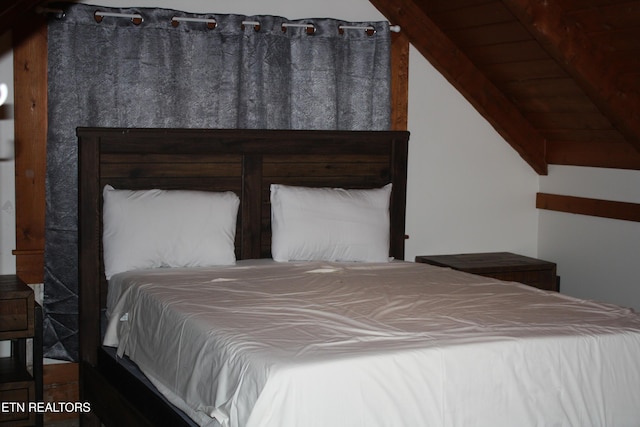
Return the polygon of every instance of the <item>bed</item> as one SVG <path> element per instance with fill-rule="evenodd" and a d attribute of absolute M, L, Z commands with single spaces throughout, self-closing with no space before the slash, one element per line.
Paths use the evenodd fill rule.
<path fill-rule="evenodd" d="M 112 425 L 361 426 L 637 425 L 640 415 L 640 318 L 629 309 L 584 300 L 433 266 L 403 261 L 408 139 L 404 132 L 282 131 L 78 128 L 79 149 L 81 398 L 92 403 L 92 413 L 82 415 L 84 423 Z M 236 230 L 227 244 L 237 260 L 226 265 L 114 270 L 110 246 L 101 239 L 114 224 L 102 200 L 111 200 L 111 187 L 145 195 L 156 189 L 236 194 L 235 221 L 224 227 Z M 286 196 L 304 201 L 304 207 L 322 191 L 322 202 L 332 207 L 334 191 L 368 200 L 383 193 L 389 204 L 366 209 L 387 211 L 384 256 L 366 254 L 364 261 L 295 260 L 279 209 L 289 213 Z M 319 224 L 323 217 L 306 212 L 304 216 Z M 173 210 L 169 204 L 156 211 Z M 120 261 L 129 262 L 135 252 Z"/>

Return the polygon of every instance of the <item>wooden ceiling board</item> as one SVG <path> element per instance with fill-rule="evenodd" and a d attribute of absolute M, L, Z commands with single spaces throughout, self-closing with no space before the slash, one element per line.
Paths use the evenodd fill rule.
<path fill-rule="evenodd" d="M 505 91 L 511 94 L 513 97 L 522 99 L 530 97 L 555 97 L 560 96 L 564 97 L 579 96 L 584 96 L 584 91 L 567 75 L 560 78 L 549 78 L 541 80 L 517 81 L 509 82 L 504 85 Z"/>
<path fill-rule="evenodd" d="M 463 50 L 470 47 L 497 44 L 519 42 L 531 40 L 531 36 L 521 24 L 514 20 L 512 21 L 480 26 L 476 26 L 452 30 L 445 33 Z"/>
<path fill-rule="evenodd" d="M 637 72 L 632 72 L 621 74 L 616 77 L 617 84 L 622 87 L 633 87 L 637 91 L 638 85 L 640 82 L 640 71 L 635 71 Z"/>
<path fill-rule="evenodd" d="M 547 145 L 547 151 L 546 156 L 549 163 L 559 165 L 584 166 L 610 168 L 640 170 L 640 152 L 636 151 L 629 143 L 611 142 L 604 143 L 598 142 L 587 142 L 550 141 Z"/>
<path fill-rule="evenodd" d="M 513 21 L 514 18 L 510 11 L 499 1 L 474 5 L 461 9 L 444 11 L 431 14 L 431 18 L 442 30 L 447 31 L 462 28 L 487 25 Z"/>
<path fill-rule="evenodd" d="M 591 7 L 587 9 L 571 10 L 565 9 L 565 16 L 575 22 L 587 33 L 616 30 L 621 29 L 637 28 L 640 21 L 640 5 L 636 2 L 627 2 L 629 1 L 615 4 L 608 4 L 597 7 Z"/>
<path fill-rule="evenodd" d="M 403 32 L 425 58 L 452 84 L 531 166 L 537 173 L 547 174 L 547 165 L 544 158 L 545 148 L 545 141 L 523 116 L 511 100 L 490 81 L 486 76 L 429 17 L 421 5 L 412 0 L 369 0 L 391 22 L 401 24 Z"/>
<path fill-rule="evenodd" d="M 437 12 L 459 10 L 471 7 L 482 5 L 487 3 L 487 0 L 416 0 L 415 3 L 424 10 L 428 15 Z"/>
<path fill-rule="evenodd" d="M 18 18 L 44 1 L 42 0 L 4 0 L 0 6 L 0 34 L 6 31 L 12 27 Z"/>
<path fill-rule="evenodd" d="M 624 143 L 625 141 L 621 134 L 614 129 L 555 129 L 557 130 L 547 129 L 541 132 L 549 142 L 559 141 L 562 142 L 581 142 L 588 143 L 592 142 L 605 143 Z"/>
<path fill-rule="evenodd" d="M 635 1 L 623 0 L 555 0 L 555 2 L 562 10 L 569 11 L 574 11 L 587 10 L 603 6 L 609 6 L 617 4 L 631 3 L 635 3 Z"/>
<path fill-rule="evenodd" d="M 548 55 L 535 40 L 530 39 L 525 41 L 510 42 L 488 45 L 476 46 L 465 49 L 467 56 L 475 63 L 481 67 L 485 65 L 502 63 L 515 62 L 529 60 L 538 60 L 547 59 Z"/>
<path fill-rule="evenodd" d="M 400 7 L 395 0 L 370 0 L 389 20 L 403 28 L 419 27 L 426 20 L 449 41 L 449 57 L 465 57 L 470 63 L 462 71 L 456 61 L 448 60 L 446 52 L 434 52 L 428 35 L 413 31 L 408 38 L 429 61 L 460 90 L 497 129 L 503 128 L 510 119 L 511 107 L 516 108 L 536 135 L 537 144 L 529 145 L 510 141 L 510 132 L 500 132 L 512 146 L 536 151 L 538 143 L 546 153 L 545 161 L 550 163 L 587 165 L 605 167 L 637 168 L 640 163 L 640 14 L 640 0 L 562 0 L 550 1 L 528 0 L 402 0 Z M 488 82 L 512 104 L 509 109 L 487 109 L 481 86 Z M 577 154 L 580 146 L 586 152 Z M 464 76 L 463 85 L 459 76 Z"/>
<path fill-rule="evenodd" d="M 546 59 L 529 60 L 485 65 L 482 69 L 486 72 L 489 79 L 501 87 L 503 83 L 544 79 L 558 79 L 566 77 L 567 74 L 562 67 L 558 65 L 555 61 L 545 58 Z"/>
<path fill-rule="evenodd" d="M 553 97 L 529 97 L 516 101 L 521 110 L 526 114 L 530 112 L 563 113 L 594 113 L 599 111 L 590 101 L 586 96 L 574 96 L 570 97 L 558 96 Z M 542 127 L 538 127 L 538 131 L 543 131 L 547 128 Z"/>
<path fill-rule="evenodd" d="M 633 74 L 640 72 L 640 49 L 633 51 L 623 51 L 613 52 L 608 55 L 609 62 L 609 66 L 613 67 L 617 71 L 618 75 Z"/>
<path fill-rule="evenodd" d="M 591 112 L 548 112 L 532 111 L 525 114 L 525 116 L 536 128 L 547 129 L 612 129 L 610 121 L 597 111 Z"/>
<path fill-rule="evenodd" d="M 565 19 L 564 11 L 551 3 L 542 4 L 532 0 L 504 0 L 504 2 L 517 17 L 549 52 L 551 57 L 564 67 L 585 91 L 603 114 L 609 118 L 617 129 L 624 135 L 625 139 L 640 151 L 640 118 L 638 111 L 640 107 L 640 94 L 617 86 L 614 79 L 616 72 L 608 63 L 605 52 L 598 48 L 577 26 L 573 25 Z M 608 64 L 610 69 L 604 70 Z"/>
<path fill-rule="evenodd" d="M 640 49 L 640 28 L 633 28 L 629 29 L 620 29 L 607 31 L 588 33 L 588 36 L 594 45 L 608 53 L 636 50 Z"/>

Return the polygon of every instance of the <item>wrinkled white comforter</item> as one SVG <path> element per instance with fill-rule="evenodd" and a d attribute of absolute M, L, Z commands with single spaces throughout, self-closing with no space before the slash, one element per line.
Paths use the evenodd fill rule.
<path fill-rule="evenodd" d="M 238 427 L 274 426 L 278 427 L 473 426 L 638 426 L 640 422 L 640 317 L 629 310 L 423 264 L 404 262 L 361 264 L 313 262 L 282 263 L 264 260 L 238 262 L 235 267 L 145 270 L 118 274 L 109 283 L 109 324 L 104 343 L 129 356 L 169 400 L 181 408 L 199 424 Z"/>

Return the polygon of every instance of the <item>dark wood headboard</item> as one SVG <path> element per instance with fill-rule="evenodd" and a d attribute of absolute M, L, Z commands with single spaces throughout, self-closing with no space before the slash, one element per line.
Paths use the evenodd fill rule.
<path fill-rule="evenodd" d="M 120 189 L 190 189 L 214 191 L 234 191 L 241 199 L 236 238 L 237 259 L 270 258 L 271 230 L 270 221 L 269 188 L 271 183 L 320 187 L 371 188 L 393 183 L 390 212 L 391 220 L 390 256 L 404 260 L 406 181 L 409 132 L 393 131 L 322 131 L 274 130 L 148 129 L 79 128 L 77 132 L 79 147 L 79 157 L 80 343 L 81 360 L 95 365 L 95 351 L 99 344 L 100 310 L 104 304 L 106 293 L 102 255 L 101 229 L 102 189 L 106 183 Z"/>

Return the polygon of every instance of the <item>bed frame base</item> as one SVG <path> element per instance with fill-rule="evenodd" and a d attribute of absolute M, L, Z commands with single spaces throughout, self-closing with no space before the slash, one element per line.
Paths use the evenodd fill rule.
<path fill-rule="evenodd" d="M 138 378 L 100 348 L 98 352 L 98 363 L 95 367 L 85 362 L 81 364 L 82 389 L 84 393 L 83 398 L 91 403 L 92 412 L 81 420 L 83 425 L 97 426 L 101 424 L 109 426 L 149 426 L 186 427 L 192 425 L 184 420 L 177 412 L 178 410 L 157 394 L 150 392 L 149 388 Z"/>

